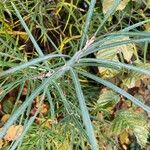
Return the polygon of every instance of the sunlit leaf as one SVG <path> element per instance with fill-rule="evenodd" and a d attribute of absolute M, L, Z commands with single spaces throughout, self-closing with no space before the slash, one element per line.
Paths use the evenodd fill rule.
<path fill-rule="evenodd" d="M 117 117 L 115 118 L 113 122 L 112 127 L 113 132 L 117 134 L 121 134 L 125 129 L 131 129 L 136 137 L 138 142 L 141 146 L 144 146 L 146 144 L 148 136 L 148 126 L 146 118 L 141 114 L 133 112 L 134 111 L 125 110 L 127 111 L 122 111 L 118 113 Z"/>
<path fill-rule="evenodd" d="M 146 0 L 147 7 L 150 8 L 150 0 Z M 139 0 L 135 0 L 133 1 L 137 1 Z M 142 1 L 142 2 L 144 1 L 140 0 L 138 1 Z M 144 14 L 145 14 L 145 13 L 144 12 Z"/>
<path fill-rule="evenodd" d="M 115 0 L 103 0 L 102 7 L 103 5 L 103 13 L 105 14 L 112 6 Z M 124 9 L 130 0 L 122 0 L 122 1 L 117 8 L 116 11 L 119 10 L 120 10 L 120 11 Z"/>
<path fill-rule="evenodd" d="M 10 115 L 11 114 L 5 114 L 1 119 L 2 122 L 4 123 L 9 119 Z"/>
<path fill-rule="evenodd" d="M 101 94 L 100 95 L 98 101 L 98 107 L 106 109 L 109 108 L 113 107 L 116 103 L 118 103 L 120 98 L 119 95 L 114 92 L 110 90 L 107 90 L 105 91 Z"/>
<path fill-rule="evenodd" d="M 131 72 L 127 75 L 125 79 L 122 80 L 122 83 L 123 87 L 132 88 L 136 86 L 138 87 L 139 85 L 139 81 L 143 80 L 145 78 L 150 77 L 147 75 L 143 75 L 137 72 L 131 71 L 133 72 Z M 133 63 L 137 64 L 135 65 L 141 68 L 149 70 L 150 68 L 150 64 L 148 63 L 143 63 L 139 61 L 136 61 Z"/>
<path fill-rule="evenodd" d="M 144 147 L 147 142 L 149 132 L 147 126 L 143 124 L 145 126 L 139 125 L 141 126 L 136 125 L 138 126 L 135 125 L 133 131 L 133 132 L 136 137 L 138 143 L 143 147 Z"/>
<path fill-rule="evenodd" d="M 133 55 L 136 51 L 136 48 L 134 44 L 127 44 L 125 45 L 117 46 L 113 48 L 105 49 L 101 50 L 96 54 L 96 58 L 101 59 L 109 60 L 119 62 L 118 54 L 123 55 L 124 61 L 125 59 L 128 63 L 130 61 Z M 111 78 L 118 74 L 120 72 L 117 70 L 111 69 L 109 68 L 99 67 L 99 71 L 102 77 L 105 78 Z M 110 44 L 117 41 L 122 41 L 129 40 L 129 37 L 121 37 L 123 38 L 114 39 L 116 40 L 111 40 L 111 41 L 107 43 Z"/>
<path fill-rule="evenodd" d="M 123 80 L 123 86 L 124 84 L 127 88 L 131 88 L 135 87 L 136 83 L 136 81 L 140 78 L 133 76 L 131 76 Z"/>

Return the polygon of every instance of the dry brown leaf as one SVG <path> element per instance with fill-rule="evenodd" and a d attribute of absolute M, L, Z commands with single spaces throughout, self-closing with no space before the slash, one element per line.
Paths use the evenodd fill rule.
<path fill-rule="evenodd" d="M 8 141 L 12 141 L 16 139 L 22 134 L 23 130 L 23 126 L 21 125 L 12 125 L 8 130 L 4 138 L 4 140 Z"/>
<path fill-rule="evenodd" d="M 26 96 L 28 92 L 28 90 L 25 86 L 25 88 L 23 88 L 22 95 L 25 95 Z"/>
<path fill-rule="evenodd" d="M 41 112 L 43 114 L 47 113 L 48 111 L 48 105 L 44 104 L 42 104 L 41 109 L 40 113 Z"/>

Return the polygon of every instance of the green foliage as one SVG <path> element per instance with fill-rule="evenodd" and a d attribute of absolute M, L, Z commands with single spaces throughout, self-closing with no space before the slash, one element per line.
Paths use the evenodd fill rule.
<path fill-rule="evenodd" d="M 79 133 L 78 134 L 76 130 L 72 129 L 74 130 L 71 129 L 74 128 L 71 124 L 67 125 L 65 124 L 61 124 L 61 126 L 57 125 L 54 128 L 50 129 L 46 127 L 38 127 L 35 125 L 33 125 L 25 136 L 22 142 L 22 144 L 20 148 L 22 150 L 26 150 L 27 148 L 34 149 L 46 149 L 51 150 L 49 149 L 54 149 L 59 150 L 57 149 L 62 149 L 62 148 L 66 150 L 71 148 L 72 146 L 73 148 L 73 144 L 76 143 L 76 147 L 78 147 L 80 143 L 80 142 L 77 141 L 80 140 L 80 136 Z M 72 142 L 72 144 L 71 146 L 70 141 Z M 35 133 L 37 134 L 32 134 Z M 79 136 L 75 136 L 78 135 L 79 135 Z M 70 140 L 75 140 L 73 141 Z M 31 140 L 28 140 L 29 139 Z"/>
<path fill-rule="evenodd" d="M 133 112 L 134 111 L 125 110 L 127 111 L 122 111 L 118 113 L 115 119 L 113 120 L 112 125 L 112 129 L 115 134 L 120 134 L 126 129 L 131 129 L 136 138 L 138 143 L 143 147 L 144 147 L 147 142 L 149 132 L 148 129 L 148 125 L 147 120 L 145 116 L 141 114 Z"/>
<path fill-rule="evenodd" d="M 129 62 L 133 56 L 133 54 L 136 55 L 137 51 L 134 44 L 127 44 L 125 45 L 117 46 L 112 48 L 104 49 L 100 51 L 96 54 L 96 58 L 99 59 L 111 60 L 112 61 L 119 62 L 119 60 L 120 58 L 122 62 L 126 61 Z M 100 67 L 99 66 L 99 71 L 103 78 L 111 78 L 118 74 L 119 72 L 120 74 L 120 71 L 108 68 L 102 67 L 104 68 Z M 124 36 L 113 39 L 107 43 L 105 44 L 110 44 L 118 41 L 122 41 L 129 40 L 129 37 L 122 37 Z M 119 54 L 119 58 L 118 56 Z"/>
<path fill-rule="evenodd" d="M 122 83 L 123 86 L 128 88 L 132 88 L 139 85 L 136 84 L 138 83 L 136 82 L 140 82 L 138 81 L 145 77 L 145 75 L 140 74 L 137 72 L 129 72 L 126 78 L 124 79 L 123 80 L 123 85 Z M 140 61 L 135 61 L 135 65 L 141 68 L 143 68 L 147 70 L 149 70 L 150 68 L 150 64 L 148 63 L 143 63 Z"/>
<path fill-rule="evenodd" d="M 105 91 L 101 94 L 100 94 L 99 98 L 97 102 L 98 107 L 101 108 L 106 109 L 115 107 L 113 106 L 118 103 L 120 99 L 119 95 L 112 91 L 107 90 Z"/>
<path fill-rule="evenodd" d="M 150 20 L 145 15 L 141 15 L 137 8 L 143 8 L 143 2 L 136 4 L 136 8 L 133 12 L 134 7 L 135 1 L 127 1 L 123 6 L 123 1 L 119 0 L 115 0 L 110 7 L 110 9 L 105 10 L 101 8 L 102 1 L 90 0 L 83 1 L 65 0 L 61 1 L 35 0 L 15 0 L 9 1 L 7 0 L 0 2 L 0 20 L 1 24 L 0 35 L 0 99 L 2 102 L 14 92 L 14 106 L 6 101 L 2 105 L 2 113 L 10 113 L 13 108 L 11 116 L 2 128 L 0 132 L 0 137 L 3 138 L 12 124 L 23 124 L 24 130 L 19 138 L 11 143 L 10 150 L 21 149 L 62 149 L 91 149 L 96 150 L 112 143 L 113 147 L 118 146 L 116 140 L 103 132 L 109 133 L 112 119 L 112 129 L 116 134 L 120 134 L 124 129 L 131 129 L 139 144 L 144 147 L 147 141 L 148 133 L 148 123 L 146 117 L 133 112 L 133 109 L 141 108 L 148 113 L 150 113 L 150 107 L 144 102 L 136 98 L 123 89 L 124 85 L 128 88 L 134 87 L 137 78 L 141 78 L 141 74 L 149 76 L 150 74 L 149 66 L 146 59 L 150 34 L 146 29 L 143 33 L 144 24 L 149 24 Z M 112 112 L 114 107 L 118 104 L 123 96 L 131 101 L 134 107 L 123 111 Z M 40 120 L 47 117 L 51 122 L 48 128 L 42 126 Z M 108 80 L 104 80 L 103 77 L 113 78 L 114 76 L 119 78 L 121 83 Z M 44 103 L 48 108 L 48 112 L 43 115 L 41 109 Z M 111 119 L 107 121 L 106 112 L 108 113 Z M 92 108 L 92 104 L 96 104 L 96 111 Z M 104 91 L 103 86 L 112 89 Z M 104 141 L 100 139 L 101 135 L 105 135 Z M 88 8 L 82 7 L 84 1 Z M 97 72 L 90 66 L 96 66 Z M 116 112 L 118 113 L 114 120 L 112 113 L 116 116 Z M 103 90 L 100 92 L 100 84 Z M 87 86 L 91 87 L 89 92 Z M 96 99 L 100 93 L 99 100 Z M 18 107 L 18 101 L 21 101 Z M 94 90 L 94 94 L 90 93 Z M 101 73 L 104 69 L 104 74 Z M 119 11 L 124 9 L 125 11 Z M 136 63 L 137 61 L 142 63 Z"/>

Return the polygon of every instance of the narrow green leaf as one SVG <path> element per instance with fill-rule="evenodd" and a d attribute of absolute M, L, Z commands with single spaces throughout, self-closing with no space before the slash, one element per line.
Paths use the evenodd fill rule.
<path fill-rule="evenodd" d="M 82 91 L 81 86 L 79 82 L 78 76 L 74 70 L 72 69 L 70 69 L 72 78 L 73 81 L 75 86 L 76 92 L 78 98 L 81 111 L 84 124 L 86 129 L 90 144 L 91 144 L 93 150 L 98 150 L 98 147 L 94 133 L 94 132 L 91 120 L 90 121 L 90 116 L 86 105 L 84 96 Z"/>
<path fill-rule="evenodd" d="M 110 7 L 110 8 L 107 12 L 102 22 L 95 33 L 95 37 L 104 25 L 108 19 L 115 11 L 118 6 L 122 0 L 115 0 L 115 1 L 112 7 Z"/>
<path fill-rule="evenodd" d="M 88 58 L 84 58 L 79 60 L 79 64 L 77 65 L 80 65 L 80 61 L 82 63 L 89 63 L 90 66 L 90 63 L 95 64 L 97 66 L 98 63 L 100 67 L 102 63 L 103 65 L 104 63 L 105 67 L 109 67 L 113 68 L 114 65 L 114 69 L 116 65 L 116 68 L 120 69 L 125 68 L 129 70 L 135 71 L 142 74 L 149 75 L 150 75 L 150 71 L 145 69 L 141 68 L 131 65 L 126 64 L 119 62 L 112 61 L 100 59 Z"/>
<path fill-rule="evenodd" d="M 150 38 L 135 39 L 134 41 L 134 39 L 132 40 L 133 39 L 117 42 L 116 42 L 109 44 L 104 43 L 108 41 L 108 40 L 112 40 L 112 37 L 108 37 L 109 38 L 104 39 L 94 43 L 94 44 L 90 46 L 92 47 L 87 48 L 87 49 L 82 56 L 83 57 L 95 52 L 99 51 L 99 50 L 111 48 L 122 45 L 132 43 L 142 43 L 148 41 L 149 43 L 150 39 Z M 113 38 L 117 38 L 115 37 L 113 37 Z"/>
<path fill-rule="evenodd" d="M 146 23 L 150 22 L 150 19 L 144 21 L 142 21 L 135 24 L 131 25 L 130 26 L 125 28 L 120 31 L 125 32 L 126 32 L 133 29 L 138 27 Z"/>
<path fill-rule="evenodd" d="M 44 55 L 41 49 L 37 43 L 35 39 L 27 26 L 21 15 L 13 2 L 11 2 L 12 5 L 17 15 L 17 16 L 19 19 L 25 30 L 29 36 L 35 48 L 40 56 L 44 56 Z"/>
<path fill-rule="evenodd" d="M 133 96 L 128 93 L 122 89 L 118 87 L 110 82 L 102 79 L 96 76 L 89 73 L 84 73 L 86 72 L 77 71 L 84 76 L 85 76 L 92 79 L 93 80 L 106 86 L 118 93 L 122 95 L 130 100 L 136 105 L 140 107 L 146 111 L 148 113 L 150 113 L 150 107 L 146 105 L 142 102 Z"/>
<path fill-rule="evenodd" d="M 66 57 L 66 55 L 56 54 L 48 54 L 48 55 L 37 58 L 25 63 L 19 65 L 13 68 L 11 68 L 7 70 L 0 73 L 0 77 L 1 77 L 8 74 L 13 73 L 17 71 L 21 70 L 28 67 L 32 65 L 34 65 L 40 62 L 53 58 L 62 57 Z"/>
<path fill-rule="evenodd" d="M 36 90 L 32 92 L 31 96 L 18 108 L 16 112 L 15 110 L 15 112 L 6 123 L 3 128 L 4 129 L 0 131 L 0 138 L 2 138 L 4 136 L 8 129 L 16 120 L 26 109 L 32 102 L 35 97 L 41 92 L 46 85 L 47 84 L 47 80 L 46 80 L 40 85 L 42 86 L 39 86 Z"/>
<path fill-rule="evenodd" d="M 136 36 L 139 38 L 140 37 L 150 37 L 150 31 L 143 31 L 139 32 L 141 31 L 137 32 L 127 32 L 117 31 L 119 32 L 110 33 L 103 36 L 114 36 L 116 39 L 116 36 L 120 36 L 122 35 L 129 36 L 133 36 L 131 37 Z"/>
<path fill-rule="evenodd" d="M 89 7 L 89 10 L 88 11 L 86 20 L 85 25 L 84 27 L 82 36 L 80 42 L 80 50 L 81 50 L 85 41 L 85 38 L 87 34 L 88 29 L 90 24 L 91 18 L 93 14 L 94 9 L 96 1 L 97 0 L 91 0 Z"/>
<path fill-rule="evenodd" d="M 49 84 L 55 79 L 59 78 L 63 73 L 64 75 L 65 69 L 63 70 L 61 69 L 57 71 L 52 74 L 49 78 L 45 79 L 41 85 L 35 89 L 25 102 L 20 106 L 10 118 L 6 123 L 3 128 L 3 129 L 0 133 L 0 138 L 2 138 L 8 129 L 17 119 L 26 109 L 32 102 L 35 97 Z"/>
<path fill-rule="evenodd" d="M 52 99 L 52 98 L 49 91 L 47 91 L 46 95 L 47 93 L 47 99 L 49 103 L 50 107 L 51 116 L 51 120 L 54 121 L 55 115 L 54 105 Z"/>
<path fill-rule="evenodd" d="M 66 107 L 67 113 L 71 114 L 72 113 L 73 113 L 71 108 L 68 102 L 67 101 L 67 100 L 60 86 L 54 81 L 53 80 L 53 84 L 58 92 L 61 98 L 62 103 L 63 102 L 65 109 Z"/>
<path fill-rule="evenodd" d="M 36 116 L 37 116 L 39 112 L 41 107 L 40 107 L 42 103 L 43 100 L 41 100 L 38 108 L 33 117 L 32 116 L 26 124 L 24 124 L 24 129 L 21 135 L 15 142 L 11 148 L 11 150 L 15 150 L 18 145 L 22 140 L 23 138 L 26 134 L 29 129 L 29 128 L 32 124 L 36 118 Z M 42 96 L 42 98 L 43 96 L 44 98 L 47 91 L 47 87 L 48 87 L 47 85 L 44 89 Z"/>

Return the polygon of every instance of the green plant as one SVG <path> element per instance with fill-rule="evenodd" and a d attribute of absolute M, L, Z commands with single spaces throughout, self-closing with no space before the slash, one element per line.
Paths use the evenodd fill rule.
<path fill-rule="evenodd" d="M 27 94 L 25 99 L 16 111 L 12 113 L 9 119 L 3 127 L 3 129 L 0 133 L 1 138 L 4 136 L 10 126 L 16 122 L 24 125 L 24 131 L 18 140 L 14 141 L 10 147 L 10 149 L 23 148 L 20 144 L 24 142 L 23 137 L 28 138 L 28 131 L 40 112 L 40 107 L 45 99 L 49 102 L 51 120 L 54 120 L 57 114 L 62 114 L 62 119 L 60 123 L 65 124 L 66 129 L 66 122 L 76 128 L 71 132 L 79 132 L 76 134 L 81 136 L 82 142 L 78 144 L 82 146 L 83 149 L 89 146 L 86 142 L 85 137 L 90 144 L 93 150 L 98 150 L 99 148 L 96 135 L 94 132 L 95 128 L 92 124 L 92 116 L 89 112 L 84 94 L 80 80 L 82 77 L 85 81 L 89 78 L 96 82 L 97 84 L 101 84 L 113 90 L 128 99 L 136 106 L 140 107 L 148 113 L 150 112 L 150 107 L 145 104 L 142 101 L 131 95 L 124 90 L 110 82 L 96 75 L 89 73 L 86 68 L 88 66 L 95 66 L 116 69 L 120 72 L 126 73 L 128 71 L 135 71 L 141 74 L 150 75 L 150 71 L 136 66 L 124 63 L 118 60 L 116 61 L 105 58 L 83 58 L 89 56 L 89 54 L 95 54 L 99 51 L 108 51 L 109 48 L 113 49 L 119 46 L 126 45 L 133 43 L 146 43 L 150 41 L 149 32 L 138 32 L 133 29 L 142 25 L 150 20 L 139 22 L 116 32 L 103 35 L 99 35 L 110 16 L 114 13 L 121 0 L 116 0 L 113 6 L 108 11 L 101 22 L 101 25 L 96 29 L 95 33 L 90 33 L 88 32 L 94 11 L 96 0 L 91 0 L 87 14 L 83 30 L 81 32 L 82 34 L 80 42 L 73 41 L 69 42 L 70 46 L 73 50 L 69 52 L 70 56 L 62 52 L 45 31 L 46 30 L 45 25 L 40 26 L 43 22 L 42 16 L 44 18 L 42 9 L 40 3 L 34 4 L 35 1 L 27 1 L 34 5 L 33 9 L 31 9 L 29 13 L 31 15 L 33 10 L 36 12 L 38 8 L 41 8 L 39 20 L 34 15 L 29 19 L 39 26 L 41 31 L 41 37 L 43 41 L 50 41 L 55 50 L 52 54 L 45 55 L 31 32 L 32 30 L 32 25 L 28 29 L 27 23 L 25 23 L 25 18 L 22 18 L 21 14 L 28 12 L 26 5 L 22 1 L 20 6 L 19 4 L 15 5 L 16 1 L 8 2 L 3 5 L 10 8 L 5 10 L 11 10 L 13 15 L 17 16 L 26 33 L 29 37 L 33 44 L 33 48 L 37 51 L 32 54 L 33 59 L 28 61 L 28 56 L 23 56 L 21 52 L 24 47 L 18 47 L 18 41 L 13 39 L 7 32 L 5 38 L 1 37 L 1 41 L 3 52 L 1 53 L 2 57 L 2 70 L 6 67 L 13 67 L 1 72 L 0 76 L 2 93 L 0 99 L 2 100 L 6 95 L 8 93 L 17 87 L 20 87 L 20 94 L 23 90 L 23 86 L 27 88 Z M 31 107 L 32 103 L 37 96 L 42 96 L 39 103 L 39 106 L 35 114 L 31 118 L 30 115 Z M 68 19 L 63 31 L 64 33 L 68 27 L 71 31 L 69 24 L 71 14 L 69 13 Z M 66 6 L 64 1 L 57 6 L 61 9 L 63 5 Z M 68 11 L 72 13 L 73 4 L 71 2 L 71 7 Z M 67 90 L 66 84 L 70 84 L 71 88 Z M 11 51 L 11 47 L 17 48 L 17 50 Z M 67 143 L 68 143 L 73 141 L 67 139 Z M 22 10 L 17 8 L 22 6 L 23 6 Z M 74 50 L 74 47 L 78 48 L 80 50 Z M 50 147 L 57 148 L 52 144 Z M 127 37 L 122 40 L 122 36 Z M 19 93 L 17 99 L 20 99 Z M 114 105 L 118 102 L 115 102 L 111 105 Z M 43 136 L 49 136 L 47 133 Z M 9 63 L 5 63 L 7 59 Z M 72 94 L 72 98 L 68 96 Z M 67 136 L 70 138 L 69 132 Z M 10 42 L 13 46 L 9 45 Z M 5 46 L 6 48 L 6 55 L 5 52 Z M 56 107 L 60 108 L 55 110 Z M 11 12 L 7 13 L 11 15 Z M 5 40 L 11 40 L 6 42 Z M 130 116 L 128 117 L 132 118 L 134 117 Z M 45 131 L 41 132 L 45 134 Z"/>

